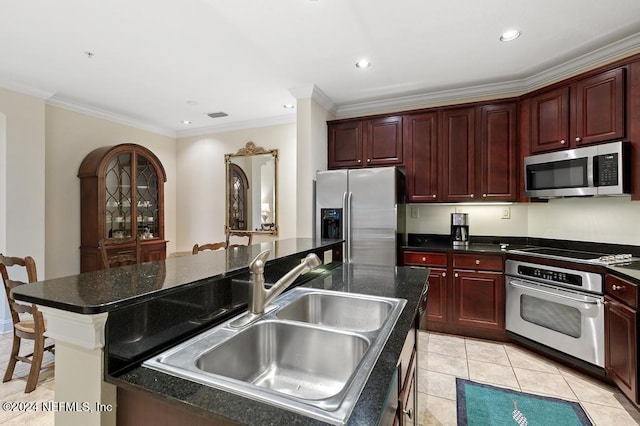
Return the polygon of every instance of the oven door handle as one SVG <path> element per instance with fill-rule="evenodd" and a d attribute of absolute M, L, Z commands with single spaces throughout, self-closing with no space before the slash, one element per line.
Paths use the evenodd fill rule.
<path fill-rule="evenodd" d="M 596 298 L 592 300 L 583 300 L 562 294 L 556 293 L 549 291 L 542 290 L 538 288 L 533 288 L 529 286 L 513 283 L 515 282 L 511 280 L 507 280 L 509 284 L 514 287 L 529 290 L 535 292 L 541 293 L 552 296 L 567 299 L 576 302 L 586 304 L 598 305 L 602 303 L 601 300 Z"/>

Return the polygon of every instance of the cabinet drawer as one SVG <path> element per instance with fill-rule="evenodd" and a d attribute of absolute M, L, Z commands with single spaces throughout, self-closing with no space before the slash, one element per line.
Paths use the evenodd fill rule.
<path fill-rule="evenodd" d="M 503 261 L 502 256 L 479 254 L 453 254 L 453 268 L 472 269 L 476 269 L 496 271 L 503 271 Z"/>
<path fill-rule="evenodd" d="M 622 301 L 634 309 L 638 309 L 639 304 L 638 301 L 638 286 L 635 284 L 617 277 L 607 274 L 605 282 L 605 292 L 610 295 L 615 297 Z"/>
<path fill-rule="evenodd" d="M 422 265 L 441 266 L 446 267 L 447 263 L 447 253 L 418 252 L 406 251 L 403 254 L 403 261 L 404 265 Z"/>

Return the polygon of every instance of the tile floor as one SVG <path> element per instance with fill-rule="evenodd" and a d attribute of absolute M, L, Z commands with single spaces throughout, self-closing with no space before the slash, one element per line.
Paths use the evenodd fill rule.
<path fill-rule="evenodd" d="M 640 414 L 618 390 L 512 344 L 506 344 L 421 331 L 419 335 L 418 394 L 419 403 L 418 418 L 420 426 L 435 425 L 456 425 L 456 402 L 455 377 L 459 377 L 536 394 L 558 397 L 580 402 L 596 426 L 614 425 L 619 426 L 640 424 Z M 0 401 L 46 402 L 54 400 L 54 379 L 52 370 L 46 370 L 41 373 L 39 385 L 31 394 L 24 394 L 28 366 L 19 362 L 12 381 L 0 384 Z M 39 411 L 26 413 L 2 411 L 0 413 L 0 425 L 19 425 L 37 426 L 54 424 L 54 413 Z M 0 335 L 0 376 L 4 375 L 6 363 L 11 346 L 11 334 Z M 48 360 L 52 355 L 46 354 Z"/>
<path fill-rule="evenodd" d="M 456 397 L 455 378 L 458 377 L 530 393 L 556 397 L 579 402 L 596 426 L 617 425 L 640 425 L 640 414 L 633 406 L 617 389 L 542 357 L 515 345 L 420 331 L 419 336 L 418 391 L 418 421 L 421 426 L 434 425 L 456 425 Z"/>

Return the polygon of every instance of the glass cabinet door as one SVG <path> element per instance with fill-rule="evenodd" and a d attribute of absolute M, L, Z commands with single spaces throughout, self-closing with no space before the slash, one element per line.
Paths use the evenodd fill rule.
<path fill-rule="evenodd" d="M 137 170 L 137 224 L 138 236 L 143 239 L 147 239 L 159 237 L 158 196 L 159 192 L 158 177 L 156 170 L 152 163 L 142 155 L 137 155 Z"/>
<path fill-rule="evenodd" d="M 131 189 L 132 179 L 131 173 L 132 153 L 123 153 L 114 157 L 109 163 L 105 174 L 106 228 L 106 233 L 105 237 L 112 238 L 118 238 L 131 237 L 133 232 L 132 213 L 132 193 Z"/>

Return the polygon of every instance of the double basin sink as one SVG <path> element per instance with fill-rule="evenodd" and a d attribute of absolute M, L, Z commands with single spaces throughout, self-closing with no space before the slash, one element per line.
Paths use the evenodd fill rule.
<path fill-rule="evenodd" d="M 256 322 L 243 328 L 234 328 L 229 325 L 235 317 L 207 331 L 144 362 L 144 366 L 166 373 L 264 402 L 333 424 L 343 424 L 349 416 L 396 322 L 406 303 L 404 299 L 389 298 L 297 287 L 274 300 L 275 307 Z"/>

